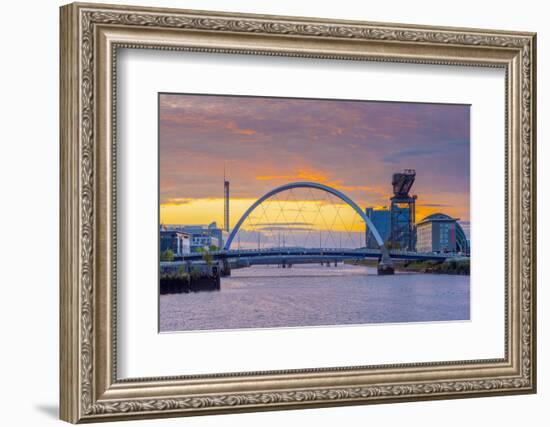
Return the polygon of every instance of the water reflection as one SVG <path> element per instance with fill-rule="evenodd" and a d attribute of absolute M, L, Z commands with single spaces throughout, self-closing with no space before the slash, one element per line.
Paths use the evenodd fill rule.
<path fill-rule="evenodd" d="M 396 274 L 392 276 L 378 276 L 374 268 L 338 264 L 337 268 L 315 265 L 294 266 L 290 269 L 282 269 L 275 266 L 257 266 L 233 271 L 231 277 L 223 278 L 220 292 L 201 292 L 185 294 L 160 295 L 160 331 L 177 331 L 334 325 L 465 320 L 470 318 L 470 276 L 438 275 L 410 273 Z"/>

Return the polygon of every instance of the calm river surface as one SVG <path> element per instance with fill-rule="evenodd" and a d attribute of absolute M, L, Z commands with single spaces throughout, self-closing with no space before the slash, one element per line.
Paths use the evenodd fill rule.
<path fill-rule="evenodd" d="M 232 271 L 232 277 L 222 278 L 221 291 L 160 295 L 160 331 L 171 331 L 208 330 L 353 324 L 466 320 L 470 319 L 470 297 L 469 276 L 398 273 L 392 276 L 377 276 L 374 268 L 339 264 L 337 268 L 314 265 L 293 266 L 290 270 L 271 266 L 256 266 Z"/>

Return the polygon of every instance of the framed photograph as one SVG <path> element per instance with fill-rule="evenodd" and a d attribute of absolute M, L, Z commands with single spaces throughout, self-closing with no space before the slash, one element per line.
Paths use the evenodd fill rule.
<path fill-rule="evenodd" d="M 73 4 L 61 7 L 61 81 L 60 85 L 61 183 L 60 383 L 62 419 L 74 423 L 83 422 L 530 393 L 536 392 L 536 237 L 535 128 L 536 36 L 530 33 L 88 4 Z"/>

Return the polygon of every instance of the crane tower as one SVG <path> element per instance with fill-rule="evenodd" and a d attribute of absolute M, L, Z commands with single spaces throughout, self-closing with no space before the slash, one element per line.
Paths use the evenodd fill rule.
<path fill-rule="evenodd" d="M 414 237 L 415 209 L 416 195 L 410 195 L 409 193 L 414 182 L 416 174 L 415 170 L 410 169 L 406 169 L 401 173 L 394 173 L 392 177 L 393 195 L 391 198 L 390 219 L 390 241 L 393 249 L 414 250 L 415 244 Z"/>

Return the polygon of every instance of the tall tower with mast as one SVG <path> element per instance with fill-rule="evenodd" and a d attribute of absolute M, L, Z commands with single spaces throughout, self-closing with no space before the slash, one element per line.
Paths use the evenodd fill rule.
<path fill-rule="evenodd" d="M 228 180 L 226 178 L 226 165 L 224 161 L 224 217 L 224 229 L 226 232 L 230 232 L 230 224 L 229 213 L 230 215 L 229 208 L 230 184 Z"/>

